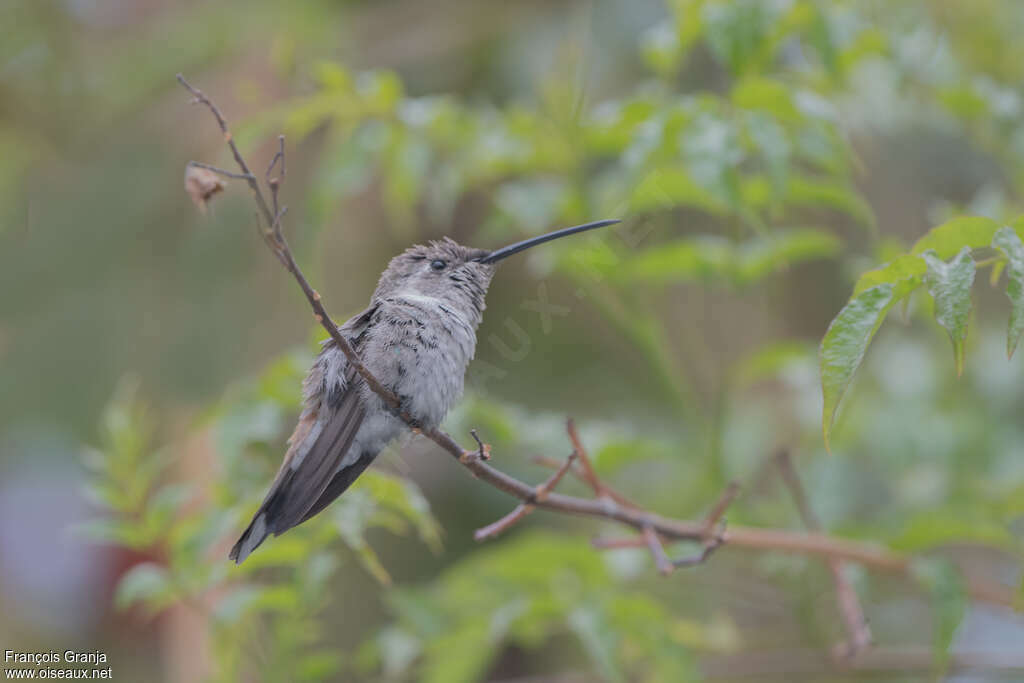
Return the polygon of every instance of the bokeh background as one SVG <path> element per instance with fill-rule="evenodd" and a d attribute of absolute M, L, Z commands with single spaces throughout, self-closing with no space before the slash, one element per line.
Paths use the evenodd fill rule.
<path fill-rule="evenodd" d="M 458 681 L 709 680 L 1024 680 L 1024 619 L 1009 605 L 1020 592 L 1024 515 L 1024 369 L 1006 357 L 1006 285 L 978 277 L 963 376 L 922 292 L 882 327 L 845 402 L 828 455 L 823 447 L 817 345 L 861 273 L 900 254 L 931 227 L 962 213 L 1008 221 L 1018 214 L 1024 171 L 1024 7 L 1013 0 L 824 1 L 326 1 L 6 0 L 0 17 L 0 646 L 21 651 L 103 650 L 123 681 L 402 680 Z M 447 425 L 461 439 L 475 426 L 493 446 L 497 466 L 532 482 L 547 476 L 530 458 L 568 454 L 563 421 L 573 415 L 602 475 L 623 492 L 664 515 L 699 519 L 730 479 L 744 486 L 728 520 L 754 526 L 800 529 L 799 516 L 773 465 L 773 453 L 789 451 L 825 530 L 913 554 L 916 569 L 903 576 L 847 567 L 874 633 L 875 649 L 849 664 L 829 659 L 843 632 L 828 567 L 814 558 L 723 548 L 708 564 L 661 578 L 643 551 L 593 551 L 588 538 L 614 528 L 539 512 L 498 540 L 477 546 L 471 531 L 510 510 L 513 501 L 480 484 L 429 443 L 409 439 L 379 459 L 375 472 L 317 520 L 263 546 L 241 570 L 228 565 L 225 552 L 263 495 L 296 414 L 300 379 L 319 341 L 300 293 L 258 238 L 252 198 L 238 181 L 200 211 L 181 186 L 187 160 L 231 164 L 217 128 L 173 80 L 178 71 L 216 99 L 256 168 L 266 167 L 281 131 L 288 139 L 287 233 L 303 266 L 338 320 L 362 310 L 387 259 L 410 244 L 444 235 L 485 248 L 585 220 L 621 216 L 622 228 L 546 246 L 503 266 L 492 287 L 465 399 Z M 1012 596 L 1001 605 L 967 599 L 966 571 Z"/>

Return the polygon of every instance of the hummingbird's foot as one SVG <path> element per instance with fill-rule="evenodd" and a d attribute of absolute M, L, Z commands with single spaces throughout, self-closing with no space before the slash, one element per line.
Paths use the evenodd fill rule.
<path fill-rule="evenodd" d="M 463 450 L 460 460 L 463 464 L 473 461 L 481 460 L 486 461 L 490 459 L 490 455 L 491 445 L 483 443 L 474 428 L 469 431 L 478 445 L 478 450 L 474 451 Z"/>

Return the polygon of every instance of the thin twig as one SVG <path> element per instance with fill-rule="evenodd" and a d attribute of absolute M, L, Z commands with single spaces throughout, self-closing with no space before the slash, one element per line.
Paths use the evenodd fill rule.
<path fill-rule="evenodd" d="M 714 533 L 715 528 L 727 509 L 738 493 L 739 487 L 736 482 L 730 482 L 703 521 L 702 530 L 702 550 L 696 554 L 673 560 L 668 558 L 657 532 L 651 527 L 643 527 L 641 536 L 630 538 L 592 538 L 592 545 L 596 548 L 602 549 L 646 547 L 651 553 L 660 572 L 666 576 L 675 568 L 688 567 L 704 563 L 718 547 L 725 543 L 725 531 L 724 526 L 718 533 Z"/>
<path fill-rule="evenodd" d="M 267 205 L 260 190 L 259 185 L 240 152 L 229 129 L 227 122 L 217 106 L 203 93 L 189 84 L 182 75 L 178 73 L 177 80 L 194 96 L 194 102 L 206 106 L 215 117 L 225 140 L 229 147 L 237 164 L 252 190 L 258 206 L 267 222 L 268 226 L 272 224 L 274 216 Z"/>
<path fill-rule="evenodd" d="M 673 561 L 673 565 L 678 568 L 689 567 L 699 565 L 705 563 L 708 559 L 724 542 L 723 537 L 719 536 L 710 539 L 706 541 L 701 551 L 697 554 L 680 558 Z"/>
<path fill-rule="evenodd" d="M 278 136 L 279 147 L 277 152 L 269 164 L 265 174 L 265 181 L 271 192 L 273 208 L 276 223 L 280 223 L 281 212 L 279 208 L 278 195 L 280 187 L 283 183 L 286 175 L 285 150 L 285 138 L 283 134 Z M 281 172 L 277 177 L 272 177 L 271 172 L 280 161 Z"/>
<path fill-rule="evenodd" d="M 863 651 L 871 645 L 872 635 L 855 590 L 845 573 L 845 562 L 836 558 L 829 558 L 828 563 L 836 590 L 837 605 L 849 638 L 835 648 L 833 654 L 839 658 L 850 658 Z M 788 450 L 782 449 L 775 456 L 782 478 L 788 487 L 795 502 L 804 525 L 810 530 L 816 532 L 820 531 L 821 525 L 811 507 Z"/>
<path fill-rule="evenodd" d="M 205 169 L 217 174 L 231 179 L 242 180 L 249 180 L 250 176 L 245 174 L 232 172 L 213 165 L 195 161 L 190 161 L 185 165 Z"/>
<path fill-rule="evenodd" d="M 667 555 L 660 539 L 656 531 L 651 526 L 645 526 L 642 531 L 642 536 L 649 551 L 654 559 L 656 567 L 661 574 L 666 576 L 674 571 L 675 565 Z"/>
<path fill-rule="evenodd" d="M 599 498 L 609 497 L 605 488 L 598 477 L 584 448 L 575 427 L 574 421 L 570 418 L 567 422 L 567 429 L 570 440 L 579 459 L 584 479 L 592 488 L 595 494 Z"/>
<path fill-rule="evenodd" d="M 602 486 L 605 494 L 617 503 L 628 507 L 639 508 L 635 503 L 602 481 Z M 534 463 L 552 469 L 558 469 L 561 465 L 559 460 L 547 456 L 539 455 L 530 459 Z M 583 469 L 576 462 L 571 469 L 572 474 L 582 482 L 589 485 L 589 482 Z"/>
<path fill-rule="evenodd" d="M 522 502 L 508 514 L 497 521 L 485 527 L 478 529 L 474 534 L 474 539 L 480 541 L 496 536 L 508 529 L 535 509 L 538 502 L 543 501 L 559 482 L 571 467 L 577 454 L 573 452 L 568 457 L 560 468 L 553 473 L 547 480 L 536 488 L 533 500 Z"/>
<path fill-rule="evenodd" d="M 239 168 L 246 177 L 269 233 L 278 239 L 268 242 L 269 247 L 280 254 L 280 258 L 306 296 L 315 317 L 366 384 L 412 428 L 416 426 L 415 419 L 403 411 L 397 396 L 373 376 L 325 310 L 320 296 L 311 286 L 298 266 L 286 241 L 281 234 L 279 217 L 275 216 L 265 199 L 259 184 L 242 157 L 219 109 L 200 91 L 193 87 L 179 73 L 178 80 L 193 96 L 195 102 L 205 105 L 214 115 Z M 732 547 L 811 555 L 852 561 L 883 571 L 907 573 L 910 563 L 910 557 L 867 543 L 853 541 L 812 532 L 802 533 L 773 529 L 742 527 L 732 527 L 721 534 L 721 542 Z M 704 522 L 670 519 L 616 500 L 609 495 L 602 499 L 585 499 L 552 492 L 534 504 L 538 508 L 613 521 L 640 531 L 649 526 L 663 538 L 677 540 L 704 541 L 707 536 Z M 424 435 L 457 460 L 473 475 L 491 486 L 523 501 L 536 499 L 535 488 L 485 463 L 482 457 L 466 458 L 464 449 L 448 434 L 440 430 L 428 430 Z M 1016 592 L 1008 586 L 967 577 L 967 592 L 976 599 L 995 604 L 1013 606 Z M 487 451 L 480 442 L 481 453 Z"/>
<path fill-rule="evenodd" d="M 720 496 L 718 500 L 709 512 L 704 521 L 704 532 L 706 538 L 710 538 L 715 527 L 739 493 L 740 489 L 738 482 L 732 481 L 727 486 Z"/>

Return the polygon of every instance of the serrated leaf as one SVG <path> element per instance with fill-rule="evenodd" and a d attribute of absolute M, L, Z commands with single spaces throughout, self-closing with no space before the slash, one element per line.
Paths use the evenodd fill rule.
<path fill-rule="evenodd" d="M 965 582 L 959 571 L 948 561 L 938 558 L 921 558 L 911 562 L 911 575 L 929 592 L 933 617 L 933 656 L 936 669 L 941 673 L 947 669 L 954 635 L 966 612 L 967 599 Z"/>
<path fill-rule="evenodd" d="M 886 282 L 871 288 L 852 298 L 831 323 L 821 343 L 820 356 L 823 397 L 823 435 L 826 447 L 829 447 L 831 432 L 840 401 L 848 388 L 872 338 L 892 306 L 910 290 Z"/>
<path fill-rule="evenodd" d="M 983 217 L 961 217 L 949 221 L 932 229 L 916 242 L 911 250 L 911 254 L 918 255 L 930 250 L 934 251 L 939 259 L 946 260 L 957 254 L 966 246 L 973 249 L 989 246 L 999 226 L 996 221 Z"/>
<path fill-rule="evenodd" d="M 948 264 L 939 258 L 932 249 L 921 254 L 927 263 L 925 282 L 935 302 L 935 319 L 948 332 L 953 346 L 956 369 L 958 377 L 962 374 L 965 342 L 971 308 L 970 290 L 974 280 L 976 268 L 969 246 L 965 246 Z"/>
<path fill-rule="evenodd" d="M 997 231 L 992 241 L 992 246 L 1003 252 L 1007 258 L 1006 270 L 1007 274 L 1007 286 L 1006 291 L 1011 303 L 1011 312 L 1008 325 L 1007 338 L 1007 354 L 1011 358 L 1024 331 L 1024 243 L 1015 231 L 1009 227 L 1003 227 Z"/>

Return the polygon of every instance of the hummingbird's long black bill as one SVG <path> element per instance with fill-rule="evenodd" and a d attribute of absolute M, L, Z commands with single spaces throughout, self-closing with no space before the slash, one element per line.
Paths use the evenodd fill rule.
<path fill-rule="evenodd" d="M 494 251 L 476 260 L 480 262 L 490 264 L 495 263 L 509 256 L 543 243 L 573 234 L 599 228 L 618 223 L 619 219 L 613 219 L 593 222 L 557 230 L 549 233 L 524 240 Z"/>

